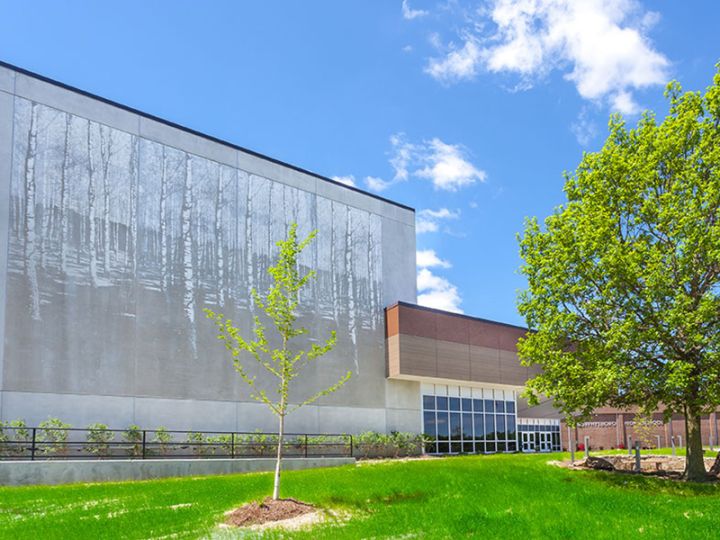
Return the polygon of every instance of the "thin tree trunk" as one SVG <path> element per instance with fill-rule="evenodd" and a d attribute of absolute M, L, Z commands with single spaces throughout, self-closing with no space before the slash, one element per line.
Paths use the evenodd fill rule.
<path fill-rule="evenodd" d="M 131 171 L 129 221 L 127 230 L 126 253 L 126 260 L 129 264 L 130 275 L 134 278 L 136 273 L 137 263 L 136 243 L 137 241 L 137 188 L 139 177 L 137 147 L 138 141 L 136 137 L 131 137 L 130 167 Z"/>
<path fill-rule="evenodd" d="M 700 414 L 693 410 L 686 410 L 686 466 L 684 476 L 688 481 L 707 481 L 707 475 L 704 462 L 704 454 L 701 435 L 701 419 Z"/>
<path fill-rule="evenodd" d="M 103 270 L 107 279 L 110 273 L 110 252 L 111 248 L 110 225 L 110 188 L 108 180 L 109 166 L 112 155 L 112 131 L 108 128 L 103 129 L 103 126 L 100 127 L 100 146 L 102 175 L 103 197 L 103 219 L 102 236 L 103 258 Z M 107 136 L 104 135 L 107 131 Z"/>
<path fill-rule="evenodd" d="M 331 220 L 330 233 L 331 237 L 330 248 L 330 265 L 331 289 L 331 298 L 333 318 L 334 318 L 336 324 L 339 324 L 338 302 L 339 302 L 338 288 L 336 272 L 336 268 L 335 229 L 335 204 L 332 200 L 330 203 L 331 207 Z"/>
<path fill-rule="evenodd" d="M 278 500 L 280 492 L 281 466 L 283 451 L 284 423 L 285 415 L 280 413 L 279 418 L 278 445 L 277 450 L 277 455 L 274 479 L 273 496 L 273 500 Z M 281 410 L 284 410 L 285 397 L 283 397 L 281 401 Z"/>
<path fill-rule="evenodd" d="M 93 145 L 91 131 L 92 124 L 88 120 L 87 137 L 88 161 L 88 225 L 88 230 L 87 239 L 89 247 L 89 266 L 90 282 L 92 287 L 97 287 L 98 283 L 97 276 L 97 247 L 96 242 L 95 205 L 96 194 L 95 189 L 95 168 L 93 160 Z"/>
<path fill-rule="evenodd" d="M 217 272 L 217 294 L 219 306 L 224 307 L 225 303 L 225 287 L 223 246 L 224 242 L 223 233 L 222 215 L 224 194 L 223 190 L 222 173 L 222 168 L 218 165 L 217 185 L 215 211 L 215 240 L 216 250 Z"/>
<path fill-rule="evenodd" d="M 248 304 L 251 311 L 254 309 L 254 300 L 251 292 L 254 287 L 253 245 L 253 229 L 252 225 L 253 221 L 252 210 L 252 188 L 251 177 L 248 175 L 247 187 L 245 225 L 245 252 L 248 289 Z"/>
<path fill-rule="evenodd" d="M 355 366 L 355 372 L 359 375 L 359 365 L 357 347 L 357 322 L 356 305 L 355 282 L 355 277 L 353 273 L 353 267 L 352 224 L 350 207 L 346 206 L 345 256 L 345 269 L 347 281 L 348 293 L 348 323 L 353 350 L 353 359 Z"/>
<path fill-rule="evenodd" d="M 184 303 L 184 310 L 188 322 L 190 335 L 190 345 L 194 358 L 197 352 L 195 330 L 195 305 L 194 292 L 195 282 L 192 256 L 193 252 L 192 223 L 193 192 L 191 159 L 186 154 L 185 161 L 185 183 L 183 193 L 183 200 L 181 214 L 181 228 L 183 247 L 183 253 Z"/>
<path fill-rule="evenodd" d="M 166 228 L 166 212 L 167 184 L 167 162 L 165 145 L 162 148 L 160 191 L 159 226 L 160 258 L 160 285 L 161 291 L 165 291 L 168 285 L 167 275 L 168 255 L 167 251 Z"/>
<path fill-rule="evenodd" d="M 66 250 L 67 226 L 67 172 L 69 156 L 69 140 L 71 125 L 71 116 L 65 112 L 65 121 L 64 148 L 61 168 L 60 189 L 60 217 L 59 230 L 60 268 L 62 273 L 65 274 L 67 270 Z"/>
<path fill-rule="evenodd" d="M 31 108 L 31 114 L 25 162 L 25 192 L 26 206 L 24 227 L 25 231 L 24 256 L 25 270 L 30 290 L 30 311 L 32 319 L 40 321 L 39 287 L 37 269 L 36 222 L 36 180 L 35 176 L 37 145 L 37 129 L 38 117 L 37 104 L 33 104 Z"/>

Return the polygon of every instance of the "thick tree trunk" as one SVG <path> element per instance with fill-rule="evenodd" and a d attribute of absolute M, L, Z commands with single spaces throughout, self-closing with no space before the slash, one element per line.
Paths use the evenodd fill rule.
<path fill-rule="evenodd" d="M 704 461 L 701 433 L 701 419 L 699 414 L 693 411 L 688 411 L 686 418 L 686 466 L 684 476 L 686 480 L 693 481 L 707 481 L 707 476 Z"/>
<path fill-rule="evenodd" d="M 720 476 L 720 453 L 719 451 L 716 457 L 714 462 L 709 471 L 710 476 Z"/>

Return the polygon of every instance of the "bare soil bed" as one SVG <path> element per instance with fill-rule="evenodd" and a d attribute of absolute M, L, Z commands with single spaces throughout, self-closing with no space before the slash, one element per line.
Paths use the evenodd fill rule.
<path fill-rule="evenodd" d="M 226 514 L 226 524 L 237 527 L 244 527 L 288 520 L 307 514 L 316 512 L 316 508 L 312 505 L 289 498 L 285 499 L 274 500 L 268 497 L 259 503 L 257 502 L 250 503 L 236 509 Z"/>
<path fill-rule="evenodd" d="M 558 465 L 573 469 L 585 469 L 602 470 L 618 472 L 635 472 L 635 457 L 626 455 L 597 455 L 577 461 L 573 464 L 568 461 L 555 463 Z M 685 456 L 643 455 L 640 460 L 641 474 L 674 478 L 681 478 L 685 468 Z M 715 458 L 705 458 L 706 470 L 709 470 L 715 461 Z M 717 479 L 717 476 L 709 476 L 709 479 Z"/>

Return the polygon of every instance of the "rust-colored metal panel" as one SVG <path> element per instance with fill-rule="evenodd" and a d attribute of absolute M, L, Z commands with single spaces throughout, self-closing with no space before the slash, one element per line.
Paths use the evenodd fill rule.
<path fill-rule="evenodd" d="M 387 374 L 391 377 L 395 377 L 401 374 L 400 365 L 400 336 L 396 334 L 388 337 L 386 341 L 387 367 Z"/>
<path fill-rule="evenodd" d="M 400 373 L 406 375 L 411 375 L 437 377 L 437 341 L 433 339 L 415 336 L 400 334 Z"/>
<path fill-rule="evenodd" d="M 436 313 L 436 336 L 438 340 L 448 341 L 465 344 L 469 344 L 469 328 L 474 323 L 466 318 L 451 314 L 445 313 Z"/>
<path fill-rule="evenodd" d="M 401 304 L 399 306 L 399 332 L 402 334 L 435 339 L 437 337 L 436 326 L 436 313 L 430 310 L 412 307 Z"/>
<path fill-rule="evenodd" d="M 492 348 L 475 346 L 470 345 L 470 376 L 472 381 L 494 383 L 501 383 L 500 376 L 500 365 L 499 350 Z"/>
<path fill-rule="evenodd" d="M 397 304 L 393 306 L 389 307 L 385 310 L 386 332 L 386 338 L 399 334 L 399 316 L 400 308 Z"/>
<path fill-rule="evenodd" d="M 500 360 L 499 364 L 500 368 L 500 382 L 503 384 L 516 385 L 520 386 L 524 385 L 527 380 L 527 368 L 521 365 L 519 358 L 515 352 L 500 349 L 499 354 Z"/>
<path fill-rule="evenodd" d="M 437 340 L 437 376 L 443 378 L 470 381 L 470 346 L 467 344 Z"/>

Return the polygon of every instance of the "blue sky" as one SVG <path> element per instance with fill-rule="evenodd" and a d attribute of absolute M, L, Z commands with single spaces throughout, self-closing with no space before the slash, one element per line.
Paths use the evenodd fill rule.
<path fill-rule="evenodd" d="M 516 237 L 526 216 L 545 216 L 563 201 L 562 171 L 575 169 L 583 152 L 598 149 L 604 141 L 609 113 L 620 110 L 632 123 L 646 107 L 664 115 L 663 88 L 668 79 L 678 79 L 686 89 L 701 90 L 709 84 L 720 56 L 720 4 L 711 1 L 695 2 L 608 0 L 492 0 L 477 2 L 455 0 L 271 1 L 140 1 L 106 2 L 72 1 L 23 2 L 0 0 L 0 59 L 327 176 L 337 177 L 417 209 L 420 301 L 426 304 L 516 324 L 524 323 L 516 311 L 516 292 L 523 287 Z"/>

